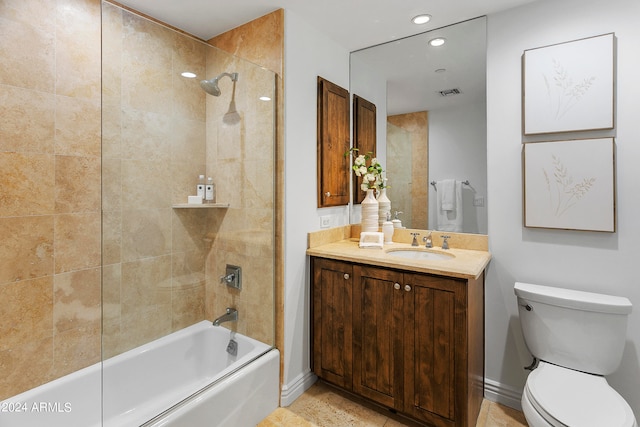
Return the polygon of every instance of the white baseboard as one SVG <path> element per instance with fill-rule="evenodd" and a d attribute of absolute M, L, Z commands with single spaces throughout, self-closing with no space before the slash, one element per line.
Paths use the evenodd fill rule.
<path fill-rule="evenodd" d="M 485 387 L 484 394 L 486 399 L 522 411 L 521 403 L 522 391 L 509 386 L 504 385 L 496 381 L 486 378 L 485 379 Z"/>
<path fill-rule="evenodd" d="M 289 406 L 309 388 L 317 381 L 317 376 L 309 370 L 305 373 L 298 375 L 293 381 L 282 385 L 280 406 L 285 407 Z"/>

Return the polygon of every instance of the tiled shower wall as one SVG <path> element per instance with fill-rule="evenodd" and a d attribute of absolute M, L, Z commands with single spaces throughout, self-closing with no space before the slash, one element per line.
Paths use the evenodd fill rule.
<path fill-rule="evenodd" d="M 387 152 L 387 161 L 390 168 L 394 164 L 394 170 L 402 170 L 407 161 L 403 156 L 407 154 L 411 157 L 407 160 L 411 162 L 410 175 L 399 181 L 401 182 L 424 183 L 428 182 L 428 161 L 428 111 L 417 112 L 387 116 L 387 122 L 392 125 L 388 127 L 387 137 L 395 143 L 387 149 L 399 151 L 395 157 L 393 152 Z M 414 206 L 419 207 L 428 206 L 428 200 L 429 190 L 428 185 L 414 185 L 402 192 L 406 200 Z M 400 216 L 400 218 L 410 219 L 410 228 L 429 229 L 427 209 L 411 209 L 410 218 Z M 392 201 L 397 199 L 393 192 L 398 191 L 399 183 L 391 181 L 387 193 Z M 403 147 L 397 143 L 401 139 L 400 134 L 405 134 L 408 138 L 409 147 Z M 409 210 L 398 206 L 398 210 L 405 211 L 405 216 Z M 393 134 L 399 130 L 398 136 Z M 392 211 L 396 209 L 392 204 Z"/>
<path fill-rule="evenodd" d="M 256 94 L 269 87 L 273 96 L 274 74 L 106 3 L 101 46 L 101 2 L 94 0 L 1 0 L 0 9 L 0 199 L 0 400 L 99 361 L 103 337 L 103 357 L 109 357 L 202 319 L 215 317 L 228 305 L 238 306 L 241 321 L 232 326 L 262 341 L 274 344 L 273 273 L 274 258 L 273 161 L 274 106 L 256 100 Z M 224 71 L 239 71 L 241 78 L 235 97 L 242 121 L 227 127 L 221 120 L 229 105 L 231 88 L 223 85 L 223 93 L 216 107 L 195 82 L 179 77 L 183 67 L 209 77 Z M 202 172 L 215 177 L 220 202 L 231 203 L 228 209 L 173 209 L 172 204 L 185 202 L 187 195 L 195 193 L 196 176 Z M 245 288 L 240 292 L 227 289 L 218 282 L 227 262 L 243 266 Z M 103 259 L 103 307 L 101 303 L 101 254 Z M 101 81 L 101 47 L 105 74 Z M 101 249 L 101 202 L 103 212 Z"/>
<path fill-rule="evenodd" d="M 0 400 L 96 362 L 100 360 L 101 309 L 100 304 L 100 84 L 100 1 L 94 0 L 1 0 L 0 5 L 0 363 Z"/>
<path fill-rule="evenodd" d="M 205 254 L 206 212 L 174 210 L 172 204 L 186 202 L 187 195 L 194 194 L 198 174 L 205 171 L 205 95 L 195 80 L 181 77 L 182 70 L 204 75 L 206 46 L 198 41 L 107 3 L 103 4 L 103 250 L 104 358 L 115 355 L 204 319 L 205 285 L 204 268 Z"/>
<path fill-rule="evenodd" d="M 227 306 L 236 307 L 240 313 L 238 322 L 226 325 L 267 343 L 274 343 L 273 273 L 274 257 L 274 118 L 273 103 L 258 101 L 260 95 L 274 96 L 274 73 L 107 3 L 103 14 L 103 146 L 104 356 L 109 357 L 204 319 L 212 319 L 224 313 Z M 194 195 L 198 174 L 212 177 L 216 186 L 217 201 L 231 206 L 218 209 L 192 209 L 172 208 L 174 204 L 186 203 L 188 195 Z M 227 76 L 220 80 L 221 97 L 207 96 L 198 83 L 200 79 L 214 77 L 223 72 L 239 72 L 236 88 Z M 229 289 L 219 282 L 227 263 L 243 267 L 243 287 L 241 291 Z M 230 122 L 224 118 L 230 108 L 233 95 L 239 120 Z M 180 77 L 181 71 L 191 71 L 199 75 L 195 80 Z"/>

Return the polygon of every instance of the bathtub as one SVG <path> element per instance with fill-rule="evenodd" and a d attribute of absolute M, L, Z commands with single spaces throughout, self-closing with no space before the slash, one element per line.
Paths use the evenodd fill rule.
<path fill-rule="evenodd" d="M 119 355 L 0 402 L 0 427 L 76 427 L 113 427 L 248 426 L 255 425 L 279 406 L 279 352 L 268 345 L 233 332 L 224 327 L 213 327 L 210 321 L 203 321 Z M 232 356 L 226 351 L 230 338 L 237 342 L 237 356 Z"/>

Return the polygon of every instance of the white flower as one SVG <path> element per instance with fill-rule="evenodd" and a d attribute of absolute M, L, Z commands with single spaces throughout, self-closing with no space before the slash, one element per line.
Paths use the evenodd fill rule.
<path fill-rule="evenodd" d="M 360 166 L 356 174 L 359 176 L 361 176 L 367 174 L 367 167 L 365 166 Z"/>
<path fill-rule="evenodd" d="M 369 187 L 368 183 L 362 182 L 364 183 L 361 183 L 360 187 L 362 191 L 366 191 L 370 188 Z"/>
<path fill-rule="evenodd" d="M 366 160 L 364 155 L 360 155 L 354 160 L 354 164 L 357 166 L 364 166 L 366 161 Z"/>

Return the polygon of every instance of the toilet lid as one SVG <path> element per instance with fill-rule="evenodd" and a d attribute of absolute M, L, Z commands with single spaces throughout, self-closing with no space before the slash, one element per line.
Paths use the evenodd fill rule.
<path fill-rule="evenodd" d="M 526 386 L 533 405 L 542 416 L 553 425 L 564 426 L 599 427 L 605 426 L 612 427 L 631 427 L 635 425 L 635 418 L 629 405 L 607 382 L 604 377 L 584 373 L 544 362 L 540 362 L 537 368 L 528 377 Z"/>

